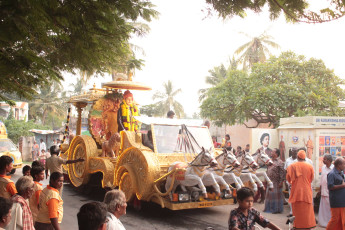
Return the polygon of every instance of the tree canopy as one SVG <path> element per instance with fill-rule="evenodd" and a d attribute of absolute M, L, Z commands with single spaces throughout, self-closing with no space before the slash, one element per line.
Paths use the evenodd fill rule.
<path fill-rule="evenodd" d="M 27 122 L 23 120 L 16 120 L 10 117 L 6 119 L 8 120 L 3 119 L 4 122 L 7 129 L 8 134 L 8 138 L 12 140 L 14 143 L 18 143 L 20 137 L 25 136 L 34 136 L 34 134 L 28 130 L 35 129 L 49 130 L 51 127 L 38 124 L 34 123 L 33 119 L 28 121 Z"/>
<path fill-rule="evenodd" d="M 147 27 L 134 22 L 140 21 L 149 21 L 158 14 L 153 8 L 154 7 L 148 0 L 124 0 L 118 1 L 114 0 L 102 1 L 60 0 L 41 1 L 29 0 L 25 1 L 13 0 L 2 0 L 0 6 L 0 100 L 9 100 L 3 93 L 15 93 L 22 97 L 31 98 L 37 88 L 44 86 L 50 82 L 62 79 L 61 71 L 67 71 L 72 72 L 78 69 L 85 71 L 102 73 L 108 71 L 110 67 L 116 69 L 130 61 L 130 65 L 141 63 L 128 57 L 133 54 L 128 41 L 133 34 L 141 35 L 147 31 Z"/>
<path fill-rule="evenodd" d="M 345 116 L 345 110 L 339 107 L 339 101 L 345 99 L 345 91 L 339 86 L 345 82 L 335 75 L 332 70 L 328 69 L 325 65 L 322 60 L 312 58 L 308 60 L 303 56 L 290 52 L 284 52 L 278 57 L 273 56 L 264 63 L 260 63 L 254 64 L 250 73 L 237 70 L 230 70 L 227 75 L 227 78 L 216 86 L 208 90 L 206 99 L 202 102 L 201 109 L 201 115 L 215 121 L 218 124 L 233 124 L 238 123 L 243 124 L 250 119 L 254 119 L 258 123 L 269 123 L 276 127 L 279 123 L 279 119 L 284 117 L 314 115 Z"/>
<path fill-rule="evenodd" d="M 287 21 L 293 22 L 297 22 L 316 23 L 326 22 L 338 19 L 345 15 L 345 2 L 341 0 L 334 0 L 328 1 L 329 6 L 325 8 L 320 9 L 318 12 L 312 11 L 308 9 L 309 5 L 308 2 L 312 2 L 314 1 L 300 0 L 291 0 L 287 1 L 273 0 L 227 0 L 206 0 L 206 4 L 207 3 L 212 6 L 208 10 L 211 15 L 213 10 L 217 11 L 218 16 L 224 18 L 235 16 L 246 17 L 246 10 L 251 10 L 255 12 L 261 12 L 267 5 L 270 13 L 270 19 L 273 20 L 277 19 L 283 11 Z"/>
<path fill-rule="evenodd" d="M 62 90 L 62 86 L 55 82 L 39 90 L 40 93 L 34 96 L 34 100 L 29 103 L 29 118 L 33 118 L 35 120 L 41 119 L 42 124 L 46 126 L 46 119 L 50 113 L 50 115 L 56 114 L 61 115 L 64 117 L 67 112 L 67 108 L 63 105 L 67 105 L 63 101 L 64 98 L 61 97 Z"/>

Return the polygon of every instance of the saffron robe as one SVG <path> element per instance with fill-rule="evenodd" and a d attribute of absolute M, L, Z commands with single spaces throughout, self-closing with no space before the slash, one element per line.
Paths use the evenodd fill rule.
<path fill-rule="evenodd" d="M 292 164 L 287 168 L 287 172 L 286 179 L 291 185 L 291 191 L 289 201 L 292 205 L 292 212 L 295 217 L 294 226 L 297 229 L 301 228 L 306 229 L 313 228 L 316 226 L 315 217 L 313 209 L 313 199 L 311 186 L 314 176 L 314 172 L 313 167 L 309 164 L 305 162 L 297 162 Z"/>

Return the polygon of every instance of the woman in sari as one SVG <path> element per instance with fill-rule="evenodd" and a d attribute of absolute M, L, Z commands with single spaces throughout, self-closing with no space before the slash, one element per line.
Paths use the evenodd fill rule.
<path fill-rule="evenodd" d="M 283 185 L 285 178 L 284 162 L 280 159 L 280 153 L 279 149 L 275 148 L 272 152 L 272 158 L 273 164 L 267 168 L 267 175 L 271 180 L 274 186 L 273 189 L 267 189 L 266 194 L 265 207 L 264 212 L 272 213 L 274 214 L 278 213 L 282 213 L 283 211 L 284 196 L 282 191 Z"/>

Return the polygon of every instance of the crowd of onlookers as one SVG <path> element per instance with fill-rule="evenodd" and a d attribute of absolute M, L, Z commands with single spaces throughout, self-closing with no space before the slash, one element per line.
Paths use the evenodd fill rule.
<path fill-rule="evenodd" d="M 13 161 L 10 156 L 0 156 L 0 229 L 13 230 L 19 229 L 28 230 L 36 229 L 37 230 L 61 230 L 60 225 L 63 218 L 63 206 L 62 191 L 64 178 L 62 164 L 71 164 L 83 161 L 83 159 L 69 160 L 62 159 L 59 155 L 60 150 L 57 145 L 53 145 L 50 149 L 51 156 L 46 161 L 44 166 L 39 160 L 33 161 L 31 167 L 27 165 L 23 167 L 23 175 L 14 183 L 8 175 L 11 171 L 13 167 Z M 77 215 L 79 229 L 86 230 L 109 229 L 124 230 L 124 227 L 119 219 L 122 215 L 126 214 L 126 207 L 127 207 L 125 194 L 119 190 L 111 190 L 105 194 L 104 202 L 90 202 L 82 205 Z M 44 189 L 40 182 L 49 176 L 49 184 Z"/>
<path fill-rule="evenodd" d="M 317 223 L 314 212 L 314 204 L 312 183 L 314 179 L 314 170 L 312 160 L 307 157 L 307 148 L 293 148 L 289 149 L 289 158 L 285 159 L 281 154 L 280 149 L 276 148 L 271 149 L 268 147 L 269 143 L 269 134 L 263 133 L 260 139 L 261 146 L 255 153 L 264 152 L 271 158 L 272 164 L 267 165 L 267 175 L 273 183 L 273 188 L 266 188 L 265 192 L 259 189 L 256 196 L 250 188 L 245 187 L 237 191 L 237 199 L 239 202 L 239 207 L 231 211 L 229 221 L 229 229 L 250 229 L 257 223 L 264 227 L 272 229 L 280 229 L 276 226 L 271 224 L 252 207 L 254 202 L 261 196 L 261 201 L 265 202 L 264 212 L 273 213 L 282 213 L 284 209 L 285 197 L 283 191 L 284 183 L 289 195 L 288 202 L 290 206 L 290 213 L 287 217 L 293 217 L 293 224 L 295 229 L 311 229 L 315 228 Z M 320 190 L 317 194 L 321 199 L 319 209 L 319 224 L 328 230 L 339 229 L 345 230 L 345 186 L 344 177 L 345 161 L 343 157 L 339 157 L 335 161 L 331 155 L 324 155 L 320 183 Z M 231 147 L 230 137 L 227 133 L 221 144 L 217 142 L 215 137 L 213 137 L 213 143 L 216 148 L 222 147 L 231 151 L 237 156 L 250 151 L 249 145 L 247 145 L 244 151 L 239 145 L 236 150 Z"/>

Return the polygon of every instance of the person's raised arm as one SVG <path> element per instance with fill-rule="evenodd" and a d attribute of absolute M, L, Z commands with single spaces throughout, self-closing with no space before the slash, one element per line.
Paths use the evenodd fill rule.
<path fill-rule="evenodd" d="M 274 230 L 281 230 L 281 228 L 280 228 L 274 224 L 270 222 L 267 226 L 269 229 Z"/>
<path fill-rule="evenodd" d="M 74 160 L 68 160 L 67 159 L 66 164 L 71 164 L 85 161 L 85 159 L 81 158 Z"/>

